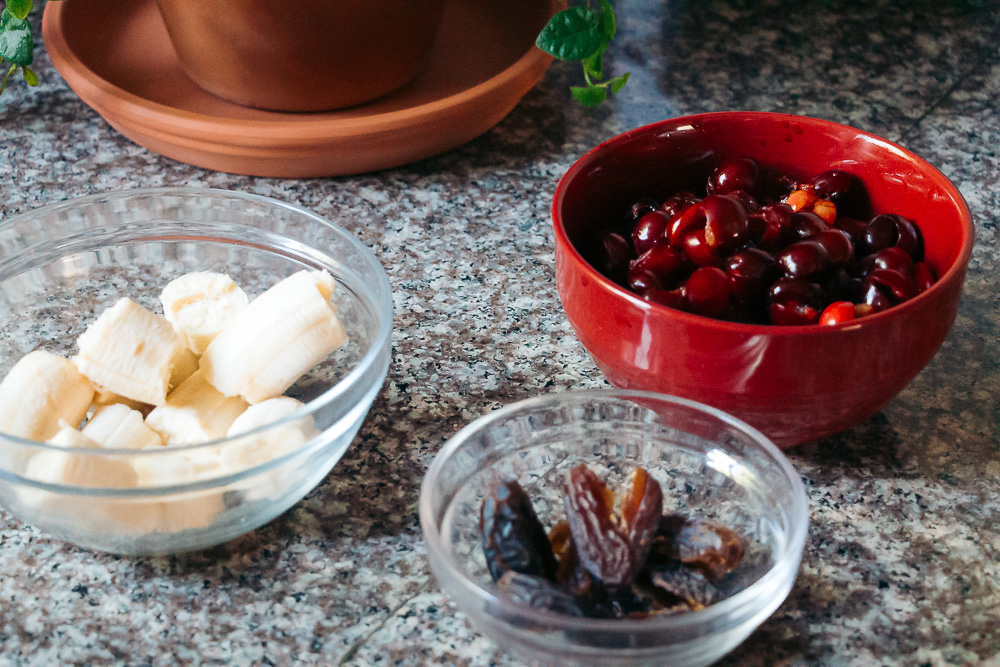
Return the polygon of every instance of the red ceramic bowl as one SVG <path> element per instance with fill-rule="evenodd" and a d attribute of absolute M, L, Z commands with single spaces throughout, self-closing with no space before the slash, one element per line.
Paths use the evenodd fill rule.
<path fill-rule="evenodd" d="M 558 291 L 570 323 L 607 378 L 617 387 L 658 391 L 709 404 L 748 422 L 785 447 L 833 434 L 867 420 L 905 387 L 936 353 L 954 321 L 973 244 L 973 226 L 968 206 L 954 185 L 926 161 L 893 143 L 851 127 L 805 117 L 753 112 L 724 112 L 671 119 L 626 132 L 598 146 L 575 163 L 558 184 L 554 200 L 555 252 Z M 763 326 L 719 321 L 649 303 L 608 279 L 583 258 L 614 221 L 620 220 L 632 201 L 647 195 L 663 199 L 682 188 L 697 189 L 719 159 L 750 156 L 765 166 L 802 178 L 836 167 L 860 176 L 870 196 L 873 211 L 898 213 L 917 222 L 926 242 L 926 261 L 940 278 L 928 291 L 885 312 L 835 326 Z"/>

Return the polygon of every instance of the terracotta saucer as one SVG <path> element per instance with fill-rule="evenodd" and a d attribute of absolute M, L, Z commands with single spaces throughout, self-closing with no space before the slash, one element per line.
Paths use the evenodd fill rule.
<path fill-rule="evenodd" d="M 55 66 L 74 91 L 122 134 L 153 151 L 190 164 L 226 172 L 273 177 L 307 177 L 352 174 L 392 167 L 435 155 L 475 138 L 502 120 L 543 75 L 552 59 L 534 46 L 534 40 L 547 18 L 558 9 L 558 0 L 449 0 L 428 67 L 413 82 L 386 97 L 357 107 L 329 112 L 294 114 L 251 109 L 211 96 L 193 83 L 181 69 L 154 0 L 77 0 L 47 3 L 42 27 L 46 46 Z"/>

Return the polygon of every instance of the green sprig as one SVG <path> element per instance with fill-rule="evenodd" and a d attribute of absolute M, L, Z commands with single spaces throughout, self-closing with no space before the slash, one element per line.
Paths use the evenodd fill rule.
<path fill-rule="evenodd" d="M 20 69 L 25 82 L 30 86 L 37 86 L 39 82 L 38 77 L 30 67 L 33 61 L 34 47 L 33 35 L 27 17 L 33 6 L 33 0 L 6 0 L 5 7 L 0 14 L 0 63 L 7 62 L 11 64 L 0 82 L 0 95 L 5 90 L 13 74 Z"/>
<path fill-rule="evenodd" d="M 607 99 L 609 92 L 616 95 L 626 84 L 631 73 L 603 80 L 603 57 L 618 28 L 613 9 L 608 0 L 597 0 L 599 10 L 592 9 L 588 0 L 587 5 L 568 8 L 554 15 L 538 36 L 536 44 L 540 49 L 560 60 L 581 62 L 586 86 L 571 86 L 571 92 L 574 98 L 583 105 L 589 107 L 599 105 Z"/>

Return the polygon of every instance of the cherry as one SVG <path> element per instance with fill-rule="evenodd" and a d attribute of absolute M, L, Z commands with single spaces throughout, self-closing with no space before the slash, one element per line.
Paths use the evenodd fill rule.
<path fill-rule="evenodd" d="M 643 197 L 632 204 L 630 208 L 629 213 L 626 219 L 626 224 L 632 225 L 650 212 L 657 210 L 659 206 L 655 199 L 648 197 Z"/>
<path fill-rule="evenodd" d="M 880 311 L 903 302 L 916 295 L 916 286 L 913 279 L 896 271 L 885 269 L 874 269 L 864 278 L 862 286 L 864 302 L 872 306 L 876 312 Z"/>
<path fill-rule="evenodd" d="M 892 270 L 910 277 L 914 277 L 914 262 L 907 252 L 898 247 L 894 246 L 879 251 L 864 258 L 861 263 L 861 275 L 865 276 L 875 269 L 885 269 Z"/>
<path fill-rule="evenodd" d="M 654 243 L 663 237 L 672 217 L 659 209 L 645 214 L 636 224 L 631 234 L 636 253 L 641 255 L 653 247 Z"/>
<path fill-rule="evenodd" d="M 896 245 L 910 254 L 914 261 L 922 261 L 924 258 L 924 245 L 921 233 L 913 222 L 901 216 L 896 216 L 897 220 L 897 228 L 899 237 Z"/>
<path fill-rule="evenodd" d="M 632 258 L 630 245 L 621 235 L 614 233 L 608 233 L 601 241 L 596 250 L 595 264 L 602 273 L 616 282 L 621 283 L 625 281 L 630 259 Z"/>
<path fill-rule="evenodd" d="M 762 182 L 762 170 L 757 162 L 750 158 L 740 157 L 726 160 L 716 168 L 709 178 L 707 184 L 707 191 L 709 195 L 716 194 L 727 194 L 735 190 L 743 190 L 752 194 L 758 192 Z"/>
<path fill-rule="evenodd" d="M 790 223 L 791 235 L 797 238 L 803 239 L 818 235 L 820 233 L 830 228 L 825 221 L 813 212 L 803 211 L 797 211 L 792 213 Z"/>
<path fill-rule="evenodd" d="M 788 278 L 782 278 L 774 283 L 769 292 L 769 312 L 772 324 L 781 325 L 791 325 L 814 324 L 818 321 L 822 307 L 822 290 L 819 285 L 804 280 Z"/>
<path fill-rule="evenodd" d="M 813 239 L 827 250 L 831 264 L 835 267 L 845 267 L 854 257 L 854 248 L 850 235 L 842 230 L 836 229 L 828 229 L 817 234 Z"/>
<path fill-rule="evenodd" d="M 663 285 L 657 276 L 651 271 L 639 268 L 637 269 L 633 267 L 628 271 L 627 282 L 628 287 L 633 291 L 641 294 L 650 289 L 663 289 Z"/>
<path fill-rule="evenodd" d="M 832 265 L 829 253 L 821 243 L 813 239 L 807 239 L 792 244 L 776 256 L 776 263 L 788 278 L 809 279 L 819 278 L 830 270 Z"/>
<path fill-rule="evenodd" d="M 722 252 L 737 247 L 747 234 L 747 211 L 739 201 L 728 196 L 710 195 L 686 210 L 682 215 L 671 222 L 669 233 L 670 242 L 679 246 L 692 229 L 705 229 L 705 240 L 709 246 Z"/>
<path fill-rule="evenodd" d="M 912 222 L 901 216 L 893 214 L 881 214 L 874 217 L 867 225 L 864 236 L 864 242 L 870 252 L 877 252 L 886 248 L 897 246 L 906 251 L 914 261 L 922 261 L 924 255 L 923 240 L 918 228 Z"/>
<path fill-rule="evenodd" d="M 855 244 L 862 241 L 867 224 L 859 220 L 842 216 L 838 216 L 834 224 L 835 227 L 847 232 L 852 238 Z"/>
<path fill-rule="evenodd" d="M 746 300 L 753 300 L 764 294 L 766 288 L 776 276 L 775 259 L 768 252 L 755 248 L 747 248 L 732 255 L 725 261 L 725 269 L 728 276 L 730 291 L 737 299 Z"/>
<path fill-rule="evenodd" d="M 710 317 L 718 317 L 728 310 L 730 296 L 728 275 L 720 269 L 715 267 L 703 267 L 694 271 L 685 283 L 684 293 L 686 305 L 691 312 Z"/>
<path fill-rule="evenodd" d="M 914 266 L 914 280 L 918 294 L 923 292 L 930 288 L 935 281 L 933 273 L 929 266 L 923 262 L 917 262 Z"/>
<path fill-rule="evenodd" d="M 766 250 L 772 250 L 777 248 L 782 240 L 786 235 L 786 230 L 790 228 L 793 211 L 787 204 L 779 203 L 760 208 L 748 217 L 748 235 L 752 243 Z"/>
<path fill-rule="evenodd" d="M 686 234 L 683 240 L 682 248 L 688 258 L 695 266 L 702 267 L 720 266 L 723 261 L 715 249 L 708 245 L 706 238 L 706 233 L 705 229 L 694 229 Z"/>
<path fill-rule="evenodd" d="M 642 294 L 642 298 L 648 302 L 655 303 L 677 309 L 684 309 L 684 289 L 666 290 L 651 288 L 645 290 Z"/>
<path fill-rule="evenodd" d="M 664 201 L 659 208 L 671 218 L 675 217 L 700 200 L 697 196 L 690 192 L 686 191 L 681 191 Z"/>
<path fill-rule="evenodd" d="M 864 186 L 856 176 L 842 170 L 830 170 L 813 176 L 807 183 L 807 187 L 817 194 L 821 198 L 833 201 L 839 211 L 851 215 L 863 215 L 867 214 L 868 198 Z"/>
<path fill-rule="evenodd" d="M 825 308 L 820 316 L 819 324 L 824 325 L 833 325 L 848 321 L 855 319 L 855 303 L 848 301 L 836 301 Z"/>
<path fill-rule="evenodd" d="M 743 206 L 747 213 L 752 213 L 758 211 L 761 207 L 759 203 L 751 194 L 744 190 L 734 190 L 726 195 L 739 201 Z"/>
<path fill-rule="evenodd" d="M 674 280 L 684 267 L 686 263 L 683 251 L 669 245 L 665 239 L 660 239 L 645 253 L 631 263 L 630 271 L 647 272 L 654 274 L 661 284 L 666 284 Z"/>

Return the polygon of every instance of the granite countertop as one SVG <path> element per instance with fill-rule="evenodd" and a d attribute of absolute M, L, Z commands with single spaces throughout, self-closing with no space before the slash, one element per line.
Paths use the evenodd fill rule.
<path fill-rule="evenodd" d="M 977 241 L 957 322 L 936 358 L 882 413 L 848 432 L 795 449 L 789 455 L 808 488 L 812 526 L 798 579 L 788 600 L 724 664 L 1000 664 L 1000 442 L 998 432 L 1000 290 L 996 287 L 1000 198 L 1000 22 L 993 2 L 813 3 L 618 0 L 621 34 L 607 60 L 613 72 L 633 71 L 632 82 L 611 103 L 592 111 L 577 107 L 567 91 L 579 68 L 557 64 L 501 125 L 463 147 L 411 166 L 357 177 L 298 180 L 251 178 L 206 171 L 156 155 L 119 135 L 67 88 L 42 52 L 37 60 L 40 88 L 13 85 L 0 100 L 0 219 L 68 197 L 124 188 L 165 185 L 209 186 L 257 193 L 301 205 L 336 220 L 373 248 L 390 275 L 396 307 L 393 359 L 386 384 L 351 449 L 323 483 L 284 515 L 251 534 L 209 551 L 164 558 L 125 558 L 93 553 L 61 543 L 0 511 L 0 664 L 202 664 L 513 665 L 457 611 L 431 578 L 417 516 L 418 486 L 434 454 L 459 427 L 498 406 L 544 392 L 607 385 L 561 313 L 555 288 L 549 205 L 557 178 L 587 149 L 623 130 L 667 117 L 710 110 L 751 109 L 805 114 L 851 124 L 901 143 L 936 164 L 965 194 L 976 221 Z"/>

